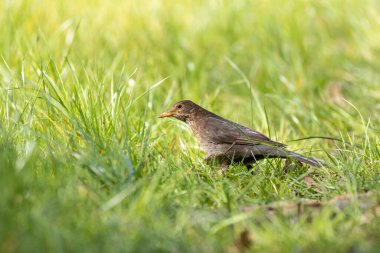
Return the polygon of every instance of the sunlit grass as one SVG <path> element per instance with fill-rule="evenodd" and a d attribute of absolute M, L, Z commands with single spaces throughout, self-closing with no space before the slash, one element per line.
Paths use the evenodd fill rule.
<path fill-rule="evenodd" d="M 240 252 L 239 235 L 247 229 L 252 242 L 249 251 L 285 252 L 302 251 L 364 252 L 380 250 L 378 207 L 364 204 L 354 198 L 358 193 L 379 191 L 380 173 L 379 129 L 380 99 L 380 47 L 379 4 L 375 1 L 285 1 L 107 1 L 2 1 L 0 5 L 0 252 Z M 323 159 L 328 166 L 318 169 L 302 167 L 286 172 L 281 161 L 261 161 L 250 171 L 238 164 L 224 173 L 202 161 L 203 154 L 189 129 L 180 122 L 156 117 L 180 99 L 189 99 L 222 116 L 254 128 L 281 142 L 286 142 L 291 150 Z M 338 206 L 321 206 L 311 220 L 308 212 L 291 215 L 267 215 L 268 205 L 290 201 L 328 201 L 344 194 L 352 195 L 352 203 L 343 209 Z M 246 211 L 249 206 L 258 207 L 258 212 Z"/>

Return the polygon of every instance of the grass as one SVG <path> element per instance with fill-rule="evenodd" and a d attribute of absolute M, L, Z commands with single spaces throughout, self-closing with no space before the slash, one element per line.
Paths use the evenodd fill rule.
<path fill-rule="evenodd" d="M 294 252 L 378 252 L 380 248 L 380 221 L 377 202 L 368 210 L 356 196 L 365 192 L 377 194 L 380 189 L 379 115 L 380 111 L 380 51 L 379 4 L 375 1 L 215 1 L 31 1 L 1 1 L 0 6 L 0 190 L 0 252 L 241 252 L 245 251 Z M 224 174 L 202 162 L 203 154 L 189 129 L 178 121 L 158 119 L 157 115 L 181 99 L 190 99 L 225 117 L 259 130 L 277 140 L 288 143 L 290 149 L 326 160 L 327 166 L 320 169 L 299 168 L 285 173 L 280 161 L 272 160 L 260 162 L 251 173 L 241 166 L 233 166 Z M 314 215 L 307 211 L 292 216 L 280 212 L 268 215 L 268 205 L 282 203 L 310 201 L 329 201 L 345 194 L 352 200 L 342 209 L 336 204 L 320 206 Z M 309 136 L 327 136 L 342 140 L 338 141 L 317 138 L 298 140 Z M 251 242 L 248 248 L 243 247 L 245 230 Z M 247 211 L 252 205 L 259 211 Z"/>

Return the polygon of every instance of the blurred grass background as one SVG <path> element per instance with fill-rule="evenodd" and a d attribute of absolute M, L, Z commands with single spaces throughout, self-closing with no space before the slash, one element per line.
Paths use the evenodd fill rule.
<path fill-rule="evenodd" d="M 306 215 L 290 218 L 279 215 L 272 218 L 243 211 L 244 206 L 274 203 L 284 200 L 327 200 L 340 195 L 379 190 L 380 174 L 379 132 L 380 94 L 380 8 L 378 1 L 306 1 L 115 1 L 9 1 L 0 1 L 0 248 L 0 252 L 243 252 L 235 243 L 242 230 L 248 230 L 252 243 L 248 251 L 291 252 L 298 251 L 379 252 L 380 218 L 364 215 L 355 199 L 348 209 L 325 208 L 311 220 Z M 224 176 L 202 162 L 202 153 L 188 128 L 176 121 L 156 119 L 158 115 L 180 99 L 190 99 L 225 117 L 254 128 L 280 141 L 290 143 L 290 149 L 324 159 L 329 166 L 318 170 L 302 168 L 283 174 L 281 164 L 271 161 L 260 162 L 252 174 L 240 166 L 231 167 Z M 291 141 L 309 136 L 328 136 L 338 138 L 343 142 L 319 139 Z"/>

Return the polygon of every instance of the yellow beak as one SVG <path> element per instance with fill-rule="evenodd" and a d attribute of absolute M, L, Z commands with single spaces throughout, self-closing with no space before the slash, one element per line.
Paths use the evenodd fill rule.
<path fill-rule="evenodd" d="M 172 116 L 176 113 L 172 111 L 168 111 L 170 112 L 166 112 L 159 115 L 159 118 L 163 118 Z"/>

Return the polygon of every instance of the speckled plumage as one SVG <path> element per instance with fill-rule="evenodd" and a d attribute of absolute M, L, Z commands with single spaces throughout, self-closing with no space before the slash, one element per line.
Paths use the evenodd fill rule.
<path fill-rule="evenodd" d="M 247 165 L 249 165 L 263 158 L 292 158 L 299 162 L 308 164 L 314 166 L 320 166 L 321 162 L 313 158 L 306 157 L 286 149 L 286 145 L 272 140 L 259 132 L 244 126 L 225 119 L 203 108 L 189 100 L 185 100 L 176 103 L 168 112 L 160 115 L 160 117 L 174 117 L 188 124 L 198 140 L 202 149 L 206 152 L 207 156 L 205 158 L 206 161 L 217 158 L 224 166 L 234 162 L 242 162 Z"/>

